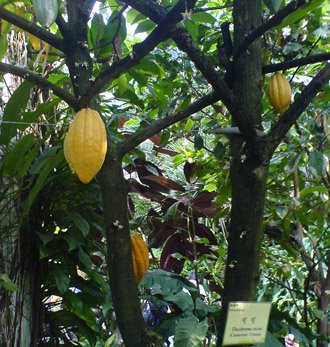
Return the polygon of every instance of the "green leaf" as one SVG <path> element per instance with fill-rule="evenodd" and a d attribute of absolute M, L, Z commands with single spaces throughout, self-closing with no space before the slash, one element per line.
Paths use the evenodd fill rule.
<path fill-rule="evenodd" d="M 122 74 L 117 80 L 117 84 L 119 95 L 124 95 L 127 90 L 131 90 L 134 94 L 134 89 L 129 83 L 126 74 Z"/>
<path fill-rule="evenodd" d="M 215 147 L 214 148 L 213 152 L 216 159 L 219 160 L 223 159 L 225 152 L 225 147 L 222 143 L 221 141 L 218 141 Z"/>
<path fill-rule="evenodd" d="M 148 33 L 152 31 L 155 27 L 155 25 L 150 20 L 146 19 L 147 20 L 140 21 L 135 30 L 135 34 L 147 32 Z"/>
<path fill-rule="evenodd" d="M 192 21 L 196 23 L 199 23 L 206 24 L 204 23 L 213 24 L 216 22 L 216 18 L 214 17 L 209 13 L 205 11 L 199 11 L 201 12 L 196 12 L 192 14 Z"/>
<path fill-rule="evenodd" d="M 283 344 L 279 342 L 279 340 L 275 337 L 268 331 L 267 330 L 266 339 L 266 340 L 264 344 L 257 344 L 253 346 L 255 347 L 283 347 Z"/>
<path fill-rule="evenodd" d="M 194 122 L 190 117 L 186 122 L 184 129 L 186 132 L 190 132 L 192 130 L 194 123 Z"/>
<path fill-rule="evenodd" d="M 162 75 L 165 73 L 162 67 L 158 66 L 160 65 L 156 63 L 155 62 L 148 58 L 145 58 L 141 60 L 139 64 L 135 69 L 135 70 L 150 74 L 151 75 Z"/>
<path fill-rule="evenodd" d="M 52 233 L 45 233 L 37 232 L 37 233 L 39 237 L 42 242 L 42 246 L 45 246 L 52 241 L 55 237 L 56 236 Z"/>
<path fill-rule="evenodd" d="M 50 174 L 54 171 L 54 169 L 59 163 L 59 162 L 63 160 L 63 152 L 59 151 L 57 153 L 51 152 L 51 155 L 44 158 L 44 164 L 40 172 L 36 181 L 32 187 L 29 194 L 23 204 L 23 210 L 22 215 L 25 216 L 28 212 L 37 195 L 40 191 L 46 184 Z M 58 147 L 52 147 L 57 151 Z"/>
<path fill-rule="evenodd" d="M 177 201 L 170 206 L 166 212 L 165 217 L 164 215 L 164 220 L 171 220 L 177 218 L 181 212 L 179 209 L 181 202 L 179 201 Z"/>
<path fill-rule="evenodd" d="M 84 237 L 86 237 L 88 234 L 90 229 L 90 225 L 89 224 L 79 213 L 71 212 L 67 212 L 68 216 L 77 228 L 80 230 Z"/>
<path fill-rule="evenodd" d="M 9 277 L 6 273 L 4 273 L 0 275 L 0 287 L 3 287 L 5 290 L 14 292 L 18 290 L 18 287 L 16 285 Z"/>
<path fill-rule="evenodd" d="M 199 291 L 197 287 L 187 279 L 177 274 L 171 273 L 163 270 L 157 269 L 159 270 L 149 271 L 140 284 L 146 288 L 154 290 L 156 294 L 160 294 L 164 296 L 174 294 L 182 291 L 182 288 L 186 288 L 192 296 L 194 298 L 199 296 Z"/>
<path fill-rule="evenodd" d="M 30 126 L 29 122 L 30 123 L 37 121 L 40 116 L 53 109 L 61 100 L 59 98 L 49 102 L 43 103 L 39 105 L 35 111 L 23 112 L 21 118 L 22 116 L 22 123 L 26 123 L 28 124 L 18 124 L 17 128 L 22 131 L 29 127 Z"/>
<path fill-rule="evenodd" d="M 70 282 L 70 278 L 68 272 L 61 265 L 57 265 L 53 267 L 52 272 L 55 278 L 56 284 L 61 294 L 64 294 L 67 290 L 69 286 Z"/>
<path fill-rule="evenodd" d="M 164 300 L 174 303 L 179 308 L 184 312 L 189 310 L 193 310 L 194 308 L 194 304 L 192 298 L 188 293 L 182 291 L 175 294 L 164 296 Z"/>
<path fill-rule="evenodd" d="M 283 1 L 284 0 L 264 0 L 264 2 L 267 7 L 271 12 L 272 14 L 276 13 L 279 9 Z"/>
<path fill-rule="evenodd" d="M 93 264 L 90 258 L 87 253 L 82 250 L 82 248 L 79 248 L 79 259 L 84 266 L 84 269 L 81 270 L 87 270 L 85 271 L 90 272 L 92 269 Z"/>
<path fill-rule="evenodd" d="M 309 1 L 306 5 L 301 7 L 295 11 L 285 18 L 283 20 L 279 26 L 278 27 L 278 28 L 282 28 L 290 25 L 308 16 L 308 14 L 314 11 L 322 4 L 323 4 L 324 0 L 316 0 L 312 1 Z"/>
<path fill-rule="evenodd" d="M 98 47 L 101 39 L 103 38 L 105 29 L 105 24 L 103 20 L 103 16 L 101 14 L 95 13 L 92 19 L 90 29 L 88 33 L 88 38 L 91 45 L 94 49 Z"/>
<path fill-rule="evenodd" d="M 326 161 L 323 153 L 319 151 L 314 151 L 309 154 L 308 163 L 309 168 L 314 176 L 316 177 L 320 177 L 324 175 L 325 173 L 325 167 Z"/>
<path fill-rule="evenodd" d="M 3 162 L 3 174 L 6 176 L 12 176 L 21 170 L 24 165 L 26 157 L 27 152 L 31 149 L 34 143 L 34 134 L 27 134 L 20 139 L 15 145 L 5 156 Z"/>
<path fill-rule="evenodd" d="M 204 142 L 203 138 L 200 134 L 196 134 L 194 138 L 194 146 L 195 150 L 199 150 L 203 148 L 204 144 Z"/>
<path fill-rule="evenodd" d="M 1 130 L 0 137 L 0 144 L 5 145 L 9 143 L 11 139 L 15 136 L 18 128 L 17 122 L 21 121 L 21 116 L 23 111 L 26 107 L 30 97 L 30 91 L 33 86 L 31 82 L 24 81 L 15 91 L 7 103 L 4 110 L 3 117 L 0 130 Z"/>
<path fill-rule="evenodd" d="M 5 29 L 4 26 L 6 25 L 2 24 L 2 29 L 0 37 L 0 61 L 4 57 L 7 51 L 8 46 L 7 35 L 6 36 L 7 32 L 3 30 Z M 8 28 L 9 31 L 9 26 L 7 26 Z"/>
<path fill-rule="evenodd" d="M 195 316 L 190 316 L 188 317 L 179 319 L 176 324 L 175 328 L 175 332 L 174 343 L 175 347 L 198 347 L 202 346 L 208 329 L 208 324 L 206 319 L 200 322 L 198 320 Z"/>
<path fill-rule="evenodd" d="M 197 40 L 198 36 L 198 26 L 196 22 L 191 20 L 186 20 L 184 23 L 184 25 L 190 35 L 192 36 L 193 40 Z"/>
<path fill-rule="evenodd" d="M 318 309 L 314 309 L 313 312 L 314 316 L 318 319 L 323 319 L 323 317 L 327 314 L 323 311 Z"/>
<path fill-rule="evenodd" d="M 71 251 L 77 248 L 78 248 L 85 243 L 85 240 L 81 232 L 76 229 L 72 229 L 60 236 L 68 243 L 69 247 L 68 251 Z"/>

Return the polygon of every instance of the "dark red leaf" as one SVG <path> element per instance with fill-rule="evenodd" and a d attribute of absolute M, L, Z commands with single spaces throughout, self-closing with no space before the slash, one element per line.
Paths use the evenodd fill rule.
<path fill-rule="evenodd" d="M 139 158 L 138 158 L 134 160 L 135 166 L 139 176 L 140 177 L 151 175 L 162 176 L 162 170 L 156 166 L 156 165 L 149 161 Z"/>
<path fill-rule="evenodd" d="M 215 236 L 211 230 L 206 226 L 202 224 L 195 223 L 194 225 L 194 229 L 197 236 L 201 238 L 205 238 L 208 239 L 210 245 L 217 245 L 217 240 Z"/>
<path fill-rule="evenodd" d="M 146 182 L 144 181 L 154 182 L 168 189 L 176 190 L 178 191 L 185 192 L 185 190 L 183 186 L 172 180 L 163 176 L 148 175 L 148 176 L 139 177 L 144 184 Z"/>
<path fill-rule="evenodd" d="M 158 191 L 152 189 L 147 186 L 140 184 L 139 182 L 132 178 L 131 178 L 127 180 L 128 184 L 128 188 L 129 192 L 131 192 L 138 193 L 152 201 L 159 202 L 157 203 L 162 203 L 165 197 Z"/>
<path fill-rule="evenodd" d="M 154 150 L 160 153 L 166 154 L 173 157 L 174 156 L 178 155 L 179 153 L 175 151 L 160 147 L 156 146 L 154 146 Z"/>
<path fill-rule="evenodd" d="M 162 264 L 161 262 L 161 269 L 165 270 L 166 271 L 173 272 L 179 274 L 180 274 L 183 268 L 185 260 L 183 259 L 178 259 L 171 256 L 168 256 Z"/>
<path fill-rule="evenodd" d="M 194 212 L 197 216 L 201 216 L 213 218 L 219 212 L 220 208 L 213 200 L 218 194 L 215 192 L 210 192 L 204 191 L 200 193 L 192 200 L 192 208 Z"/>
<path fill-rule="evenodd" d="M 184 170 L 184 174 L 187 181 L 191 183 L 192 182 L 192 178 L 194 177 L 196 173 L 196 169 L 197 167 L 196 163 L 191 163 L 187 161 L 188 162 L 185 162 L 183 170 Z"/>
<path fill-rule="evenodd" d="M 222 295 L 223 291 L 223 289 L 220 285 L 213 281 L 210 281 L 208 285 L 209 289 L 213 292 L 215 292 L 221 295 Z"/>
<path fill-rule="evenodd" d="M 161 227 L 157 229 L 152 230 L 152 232 L 150 233 L 148 238 L 149 240 L 148 244 L 153 248 L 158 248 L 162 246 L 169 237 L 175 233 L 176 229 L 169 225 L 166 224 Z"/>
<path fill-rule="evenodd" d="M 195 246 L 196 251 L 196 255 L 197 259 L 203 256 L 203 255 L 210 254 L 211 252 L 211 251 L 210 247 L 202 244 L 196 243 Z"/>
<path fill-rule="evenodd" d="M 160 262 L 160 267 L 165 270 L 168 271 L 172 272 L 179 273 L 181 272 L 184 264 L 185 259 L 178 259 L 173 257 L 172 254 L 176 253 L 180 253 L 181 254 L 183 249 L 183 245 L 185 241 L 180 233 L 175 233 L 174 235 L 169 238 L 164 247 L 161 255 Z"/>

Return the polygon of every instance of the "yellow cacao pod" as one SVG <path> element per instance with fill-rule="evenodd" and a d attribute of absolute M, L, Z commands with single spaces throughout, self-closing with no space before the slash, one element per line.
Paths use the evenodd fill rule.
<path fill-rule="evenodd" d="M 104 123 L 98 112 L 89 108 L 84 108 L 75 115 L 64 141 L 64 155 L 71 168 L 78 176 L 82 183 L 88 184 L 99 171 L 104 161 L 107 149 L 107 137 Z"/>
<path fill-rule="evenodd" d="M 271 78 L 269 83 L 268 90 L 268 98 L 270 103 L 273 107 L 278 113 L 282 114 L 289 108 L 291 100 L 291 95 L 292 93 L 290 84 L 284 75 L 280 73 L 275 73 Z"/>
<path fill-rule="evenodd" d="M 147 245 L 143 238 L 142 239 L 141 235 L 136 232 L 131 232 L 130 236 L 131 238 L 132 257 L 133 261 L 133 266 L 134 276 L 136 283 L 139 283 L 147 272 L 149 265 L 149 254 Z"/>

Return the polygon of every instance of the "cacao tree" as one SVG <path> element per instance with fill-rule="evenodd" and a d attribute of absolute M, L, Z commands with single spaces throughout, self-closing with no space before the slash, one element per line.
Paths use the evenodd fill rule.
<path fill-rule="evenodd" d="M 198 260 L 204 256 L 212 256 L 213 248 L 219 244 L 214 228 L 201 220 L 227 214 L 225 221 L 227 248 L 223 287 L 220 292 L 221 311 L 211 329 L 221 347 L 229 301 L 255 301 L 258 288 L 264 231 L 277 241 L 290 240 L 290 227 L 295 228 L 294 249 L 308 270 L 303 296 L 306 302 L 304 320 L 308 328 L 307 294 L 311 277 L 317 286 L 318 326 L 317 346 L 327 346 L 327 313 L 329 301 L 329 257 L 317 255 L 315 259 L 309 253 L 326 250 L 327 242 L 309 247 L 300 240 L 309 223 L 301 209 L 291 209 L 275 226 L 268 224 L 276 218 L 269 212 L 269 205 L 316 192 L 307 184 L 302 184 L 298 163 L 306 154 L 320 181 L 320 192 L 329 197 L 329 173 L 323 147 L 317 152 L 311 152 L 310 147 L 297 144 L 292 129 L 306 137 L 305 124 L 310 124 L 311 113 L 315 111 L 324 128 L 329 92 L 330 72 L 326 21 L 330 19 L 327 1 L 195 1 L 109 0 L 27 1 L 18 2 L 2 0 L 0 4 L 1 57 L 5 59 L 12 31 L 21 30 L 26 40 L 27 67 L 0 62 L 0 74 L 18 76 L 25 80 L 11 97 L 3 110 L 0 141 L 4 149 L 3 175 L 16 178 L 21 191 L 19 228 L 23 244 L 17 243 L 17 253 L 25 249 L 29 265 L 21 268 L 40 272 L 40 278 L 31 275 L 29 289 L 34 294 L 21 299 L 39 309 L 31 313 L 28 341 L 14 335 L 5 343 L 20 345 L 52 344 L 62 332 L 51 330 L 61 322 L 65 330 L 60 339 L 68 343 L 77 339 L 78 332 L 83 332 L 90 345 L 97 345 L 97 337 L 114 344 L 114 335 L 108 334 L 115 324 L 109 313 L 113 311 L 125 346 L 147 346 L 162 345 L 157 335 L 147 330 L 133 272 L 129 217 L 137 204 L 128 191 L 158 204 L 159 210 L 149 209 L 149 246 L 155 249 L 163 246 L 160 261 L 161 267 L 171 272 L 167 279 L 168 283 L 180 283 L 180 290 L 171 288 L 167 293 L 154 289 L 163 304 L 176 303 L 183 287 L 195 301 L 189 307 L 196 316 L 189 316 L 186 321 L 205 337 L 208 328 L 207 317 L 212 310 L 208 309 L 198 316 L 196 307 L 200 295 L 198 288 Z M 64 159 L 63 148 L 64 136 L 73 113 L 88 107 L 96 110 L 102 115 L 107 131 L 107 153 L 102 167 L 95 180 L 86 187 L 71 173 Z M 273 73 L 282 71 L 292 79 L 293 103 L 279 115 L 270 106 L 264 89 Z M 141 155 L 141 145 L 149 138 L 157 151 L 182 160 L 185 184 L 165 176 L 157 165 Z M 271 184 L 277 158 L 296 152 L 295 161 L 286 163 L 293 178 L 288 186 L 278 184 L 280 194 Z M 179 148 L 168 148 L 182 134 L 193 143 L 180 159 Z M 189 260 L 195 273 L 196 288 L 178 275 Z M 13 268 L 9 277 L 1 277 L 1 286 L 8 292 L 17 290 L 11 281 L 16 275 Z M 147 290 L 156 280 L 163 284 L 165 273 L 155 272 L 154 277 L 147 277 L 141 287 Z M 320 240 L 328 215 L 323 214 L 314 225 Z M 202 179 L 204 189 L 185 187 L 193 184 L 195 175 Z M 210 158 L 198 162 L 198 151 L 209 149 Z M 212 189 L 203 170 L 217 182 Z M 39 312 L 44 312 L 48 325 L 43 327 Z M 57 310 L 56 298 L 60 298 L 64 310 Z M 42 121 L 56 129 L 38 128 Z M 40 292 L 42 288 L 48 299 L 42 303 Z M 80 288 L 82 295 L 74 295 L 72 288 Z M 223 183 L 226 171 L 231 184 Z M 206 239 L 205 244 L 193 241 L 199 238 Z M 262 269 L 267 268 L 267 262 L 262 258 Z M 107 270 L 93 271 L 96 265 Z M 302 66 L 308 73 L 298 73 Z M 174 257 L 174 253 L 182 254 L 184 258 Z M 288 197 L 285 189 L 294 191 Z M 70 226 L 69 234 L 63 226 Z"/>

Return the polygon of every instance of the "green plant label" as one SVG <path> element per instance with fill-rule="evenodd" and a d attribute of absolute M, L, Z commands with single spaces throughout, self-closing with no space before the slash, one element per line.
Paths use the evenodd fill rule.
<path fill-rule="evenodd" d="M 266 338 L 268 324 L 271 307 L 271 303 L 241 302 L 230 302 L 228 307 L 227 318 L 223 342 L 223 346 L 258 343 L 264 343 Z"/>

